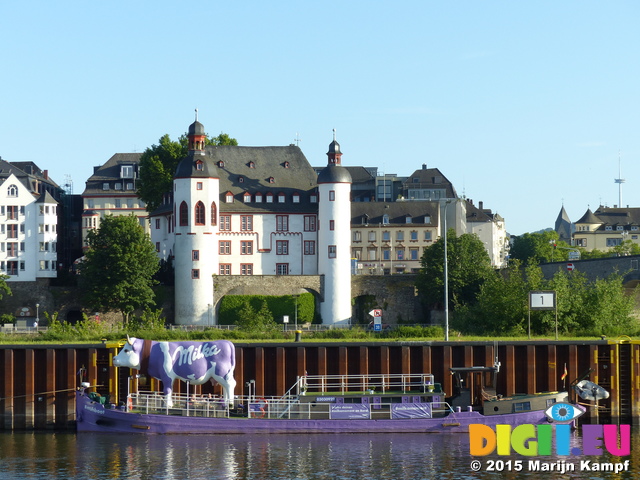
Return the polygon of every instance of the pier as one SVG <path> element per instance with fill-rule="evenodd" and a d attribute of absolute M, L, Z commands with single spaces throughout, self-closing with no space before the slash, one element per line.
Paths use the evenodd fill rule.
<path fill-rule="evenodd" d="M 588 378 L 611 392 L 609 398 L 598 402 L 597 408 L 589 408 L 585 421 L 591 423 L 640 423 L 640 341 L 622 337 L 614 340 L 583 341 L 455 342 L 417 342 L 255 343 L 236 343 L 236 395 L 246 394 L 249 387 L 256 396 L 283 395 L 302 375 L 432 374 L 448 396 L 453 388 L 449 367 L 491 366 L 497 358 L 501 365 L 496 392 L 506 395 L 570 389 L 570 383 L 590 371 Z M 136 378 L 138 371 L 113 367 L 112 360 L 119 350 L 116 341 L 97 344 L 60 345 L 0 345 L 2 364 L 0 371 L 0 430 L 38 430 L 73 429 L 75 425 L 75 391 L 82 375 L 101 394 L 117 404 L 125 401 L 128 392 L 160 392 L 159 382 L 154 379 Z M 220 388 L 209 385 L 197 386 L 174 382 L 175 393 L 206 394 L 220 394 Z M 567 375 L 563 381 L 565 366 Z"/>

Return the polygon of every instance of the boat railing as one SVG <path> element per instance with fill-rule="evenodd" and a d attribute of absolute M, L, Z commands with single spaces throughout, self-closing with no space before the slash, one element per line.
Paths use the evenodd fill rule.
<path fill-rule="evenodd" d="M 284 398 L 294 395 L 323 394 L 332 393 L 346 394 L 350 392 L 360 392 L 384 394 L 395 392 L 402 393 L 417 392 L 424 393 L 441 391 L 440 384 L 435 384 L 433 374 L 371 374 L 367 375 L 306 375 L 297 377 L 297 381 L 291 389 L 285 394 Z"/>
<path fill-rule="evenodd" d="M 158 392 L 141 392 L 129 394 L 126 409 L 132 413 L 174 415 L 183 416 L 228 418 L 235 417 L 277 419 L 322 419 L 331 418 L 331 403 L 324 401 L 327 399 L 308 397 L 303 401 L 293 396 L 279 397 L 235 396 L 232 404 L 228 404 L 222 397 L 216 396 L 173 394 L 171 407 L 167 402 L 165 396 Z M 392 410 L 393 398 L 382 397 L 378 403 L 360 403 L 359 410 L 365 409 L 368 413 L 368 417 L 377 419 L 392 418 Z M 436 400 L 431 403 L 431 411 L 434 416 L 443 416 L 453 411 L 450 405 L 443 401 Z"/>

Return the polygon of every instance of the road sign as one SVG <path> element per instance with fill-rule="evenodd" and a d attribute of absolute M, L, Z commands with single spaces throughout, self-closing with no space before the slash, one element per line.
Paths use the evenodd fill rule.
<path fill-rule="evenodd" d="M 573 271 L 574 269 L 574 264 L 572 263 L 568 263 L 566 267 L 568 271 Z"/>
<path fill-rule="evenodd" d="M 374 325 L 374 331 L 378 332 L 382 331 L 382 325 L 381 323 L 377 323 L 375 324 Z"/>
<path fill-rule="evenodd" d="M 374 317 L 382 317 L 382 310 L 380 309 L 373 309 L 373 310 L 369 312 L 369 316 L 370 315 Z"/>

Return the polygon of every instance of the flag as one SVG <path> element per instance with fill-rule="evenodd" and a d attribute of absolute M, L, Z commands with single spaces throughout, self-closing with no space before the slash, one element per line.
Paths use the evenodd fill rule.
<path fill-rule="evenodd" d="M 566 364 L 565 362 L 564 368 L 564 372 L 561 377 L 561 380 L 565 380 L 566 377 L 568 373 L 567 370 Z"/>

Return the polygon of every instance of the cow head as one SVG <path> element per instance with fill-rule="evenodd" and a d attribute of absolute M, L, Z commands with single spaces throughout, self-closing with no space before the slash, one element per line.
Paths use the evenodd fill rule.
<path fill-rule="evenodd" d="M 140 343 L 141 342 L 136 342 L 136 338 L 127 336 L 127 342 L 122 349 L 113 359 L 113 365 L 116 367 L 126 367 L 136 369 L 140 369 L 140 358 L 141 354 L 140 347 Z"/>

